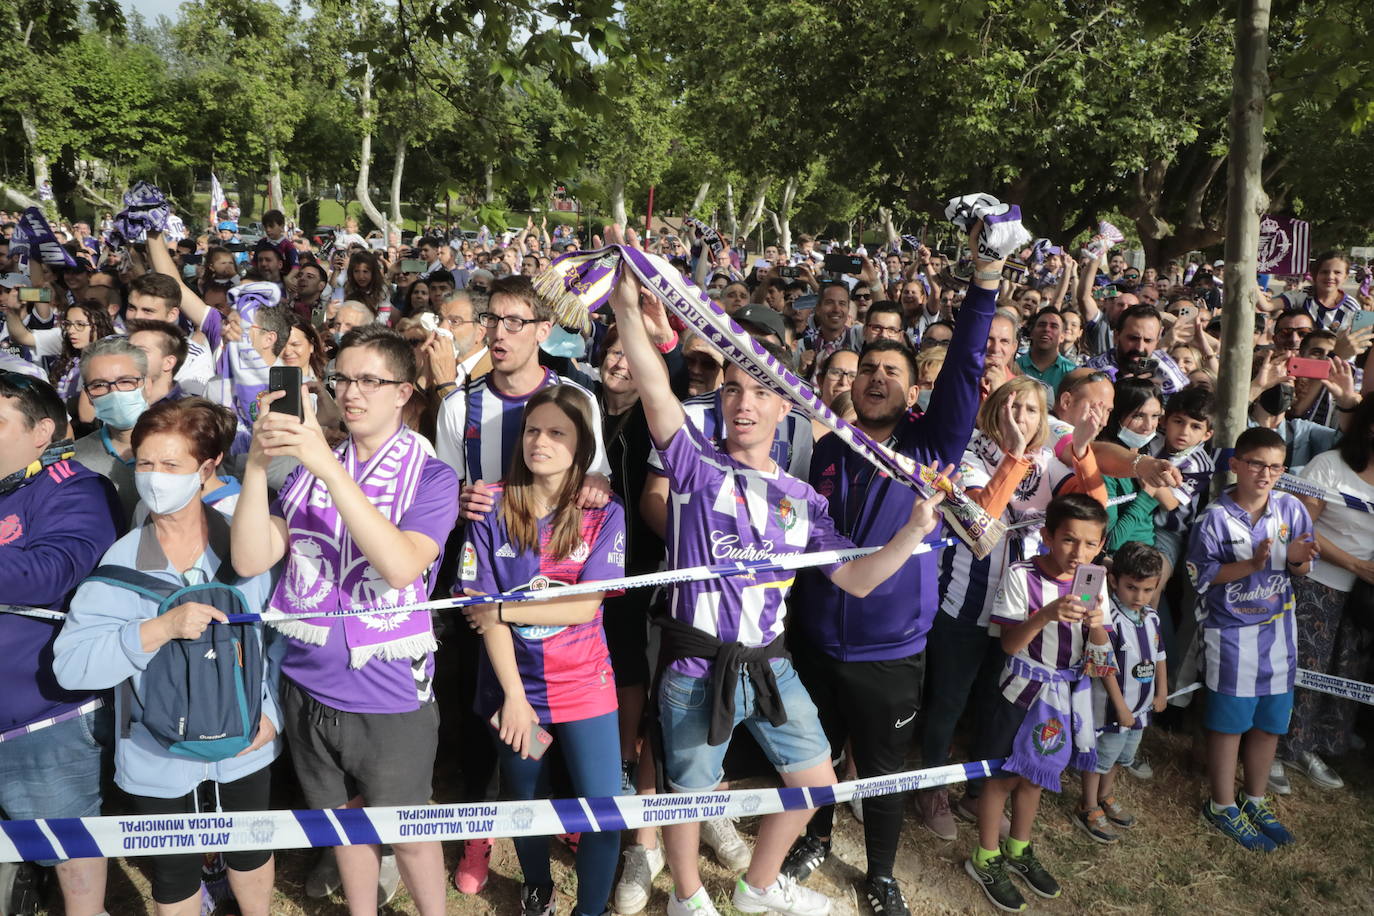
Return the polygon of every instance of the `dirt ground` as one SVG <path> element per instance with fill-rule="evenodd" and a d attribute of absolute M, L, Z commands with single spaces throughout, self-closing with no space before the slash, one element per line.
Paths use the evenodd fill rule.
<path fill-rule="evenodd" d="M 1141 821 L 1115 846 L 1100 846 L 1074 827 L 1070 818 L 1077 799 L 1076 781 L 1066 777 L 1063 795 L 1046 795 L 1033 839 L 1043 860 L 1065 887 L 1064 897 L 1053 902 L 1032 898 L 1034 911 L 1067 913 L 1369 913 L 1374 914 L 1374 771 L 1369 751 L 1330 761 L 1347 782 L 1346 789 L 1326 793 L 1293 774 L 1293 794 L 1279 800 L 1280 815 L 1300 839 L 1297 845 L 1266 856 L 1248 853 L 1201 823 L 1197 810 L 1204 796 L 1202 769 L 1194 765 L 1190 738 L 1153 729 L 1146 737 L 1145 752 L 1156 773 L 1147 783 L 1122 775 L 1118 797 Z M 918 825 L 913 812 L 903 835 L 896 870 L 914 914 L 995 912 L 961 869 L 975 836 L 971 825 L 961 825 L 958 841 L 942 842 Z M 869 912 L 856 893 L 864 868 L 862 830 L 845 805 L 836 819 L 834 854 L 808 884 L 834 898 L 836 916 Z M 447 912 L 461 916 L 518 914 L 519 869 L 509 841 L 497 841 L 489 887 L 478 897 L 465 897 L 450 888 Z M 302 887 L 315 853 L 299 850 L 280 853 L 274 914 L 286 916 L 345 916 L 342 898 L 307 900 Z M 112 863 L 109 899 L 110 916 L 152 916 L 145 877 L 131 859 Z M 554 843 L 560 914 L 571 910 L 575 888 L 571 854 Z M 723 915 L 736 913 L 728 904 L 733 877 L 709 859 L 703 873 Z M 663 914 L 670 885 L 666 871 L 660 875 L 646 914 Z M 415 914 L 403 890 L 382 914 Z M 450 869 L 456 865 L 458 845 L 446 847 Z M 747 818 L 739 828 L 748 837 L 757 823 Z"/>

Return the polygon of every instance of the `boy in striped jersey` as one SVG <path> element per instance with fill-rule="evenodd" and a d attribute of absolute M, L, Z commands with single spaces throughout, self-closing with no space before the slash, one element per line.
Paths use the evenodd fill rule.
<path fill-rule="evenodd" d="M 1268 851 L 1293 841 L 1293 835 L 1277 820 L 1270 800 L 1264 795 L 1279 736 L 1287 732 L 1292 709 L 1296 667 L 1296 624 L 1291 576 L 1307 575 L 1317 554 L 1310 517 L 1299 498 L 1271 490 L 1284 469 L 1285 442 L 1274 430 L 1255 426 L 1238 436 L 1230 466 L 1237 483 L 1203 512 L 1194 528 L 1187 557 L 1187 571 L 1202 603 L 1200 612 L 1207 702 L 1205 721 L 1211 800 L 1203 805 L 1203 818 L 1248 849 Z M 1238 757 L 1243 755 L 1245 800 L 1237 807 L 1234 784 Z"/>
<path fill-rule="evenodd" d="M 1083 669 L 1089 645 L 1107 648 L 1109 637 L 1104 620 L 1106 585 L 1087 602 L 1072 592 L 1077 566 L 1092 562 L 1104 545 L 1108 520 L 1105 508 L 1091 496 L 1067 493 L 1048 503 L 1042 539 L 1046 553 L 1009 566 L 999 588 L 989 623 L 999 627 L 1002 646 L 1007 655 L 999 684 L 1001 695 L 997 706 L 984 722 L 974 759 L 1005 758 L 999 775 L 989 779 L 978 801 L 978 845 L 964 867 L 996 907 L 1015 913 L 1027 905 L 1009 877 L 1015 873 L 1040 897 L 1057 898 L 1062 889 L 1036 857 L 1029 840 L 1043 789 L 1059 792 L 1060 775 L 1066 767 L 1091 768 L 1095 761 L 1090 688 Z M 1000 826 L 1008 796 L 1012 803 L 1011 834 L 999 845 Z"/>
<path fill-rule="evenodd" d="M 1157 590 L 1165 561 L 1157 549 L 1141 542 L 1130 541 L 1117 550 L 1108 579 L 1113 594 L 1110 608 L 1111 642 L 1117 670 L 1116 677 L 1103 677 L 1093 682 L 1094 720 L 1098 727 L 1096 767 L 1082 770 L 1082 796 L 1076 820 L 1094 840 L 1104 843 L 1115 842 L 1120 836 L 1112 827 L 1131 828 L 1136 819 L 1117 804 L 1113 794 L 1117 765 L 1128 765 L 1134 758 L 1150 713 L 1164 711 L 1167 693 L 1166 664 L 1159 617 L 1149 603 Z"/>

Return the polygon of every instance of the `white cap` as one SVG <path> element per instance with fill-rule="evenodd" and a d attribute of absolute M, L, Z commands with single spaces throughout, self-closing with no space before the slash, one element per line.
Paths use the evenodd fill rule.
<path fill-rule="evenodd" d="M 23 287 L 29 285 L 29 277 L 22 273 L 14 272 L 12 273 L 0 274 L 0 287 L 11 288 Z"/>

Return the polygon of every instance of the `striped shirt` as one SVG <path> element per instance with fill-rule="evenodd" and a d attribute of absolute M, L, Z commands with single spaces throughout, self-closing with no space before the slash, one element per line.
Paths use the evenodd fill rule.
<path fill-rule="evenodd" d="M 539 391 L 553 385 L 568 385 L 585 394 L 591 407 L 596 450 L 589 472 L 609 477 L 610 471 L 601 436 L 602 424 L 599 406 L 595 397 L 583 387 L 545 367 L 543 379 L 530 391 L 517 395 L 508 395 L 495 388 L 495 373 L 489 373 L 449 393 L 442 402 L 437 422 L 436 455 L 452 468 L 465 485 L 479 480 L 490 483 L 506 478 L 515 451 L 520 441 L 525 404 Z"/>
<path fill-rule="evenodd" d="M 1267 505 L 1252 524 L 1249 513 L 1234 502 L 1234 487 L 1203 511 L 1194 527 L 1187 555 L 1187 572 L 1202 601 L 1199 611 L 1203 633 L 1205 681 L 1209 689 L 1225 695 L 1247 697 L 1281 694 L 1293 689 L 1296 665 L 1296 620 L 1292 582 L 1285 563 L 1290 542 L 1313 531 L 1310 516 L 1296 496 L 1271 491 Z M 1223 564 L 1251 559 L 1259 542 L 1270 539 L 1269 561 L 1264 568 L 1226 585 L 1213 582 Z"/>
<path fill-rule="evenodd" d="M 793 408 L 777 426 L 774 444 L 770 457 L 791 475 L 804 480 L 809 476 L 813 443 L 812 423 L 799 409 Z M 720 390 L 687 398 L 682 405 L 687 418 L 715 449 L 722 449 L 726 438 L 726 430 Z M 649 466 L 657 474 L 664 475 L 663 464 L 657 450 L 650 450 Z"/>
<path fill-rule="evenodd" d="M 1109 637 L 1118 670 L 1116 677 L 1125 705 L 1135 718 L 1135 724 L 1129 728 L 1120 725 L 1116 712 L 1100 679 L 1093 680 L 1094 722 L 1099 730 L 1113 732 L 1143 729 L 1148 723 L 1155 694 L 1156 663 L 1166 660 L 1160 629 L 1160 621 L 1155 610 L 1147 605 L 1138 612 L 1128 610 L 1113 596 L 1110 607 L 1111 632 Z"/>
<path fill-rule="evenodd" d="M 1154 360 L 1157 365 L 1154 373 L 1153 380 L 1165 395 L 1172 394 L 1188 386 L 1189 382 L 1187 376 L 1170 356 L 1164 350 L 1156 350 L 1147 358 Z M 1088 360 L 1084 365 L 1106 373 L 1115 381 L 1118 370 L 1116 349 L 1111 348 Z"/>
<path fill-rule="evenodd" d="M 1162 531 L 1185 533 L 1190 529 L 1208 489 L 1215 467 L 1215 451 L 1204 442 L 1179 459 L 1169 452 L 1165 437 L 1158 434 L 1146 447 L 1146 454 L 1171 461 L 1177 467 L 1182 477 L 1181 485 L 1170 489 L 1179 505 L 1171 511 L 1160 507 L 1154 514 L 1155 526 Z"/>
<path fill-rule="evenodd" d="M 1039 560 L 1031 559 L 1014 563 L 1006 569 L 997 592 L 990 620 L 997 630 L 989 629 L 990 635 L 998 635 L 1002 626 L 1014 626 L 1025 622 L 1045 606 L 1070 593 L 1075 578 L 1072 574 L 1062 579 L 1050 576 L 1041 571 Z M 1081 623 L 1055 622 L 1044 627 L 1015 657 L 1036 667 L 1052 671 L 1074 668 L 1082 663 L 1084 648 L 1088 641 L 1088 627 Z M 1044 684 L 1010 672 L 1010 658 L 1003 670 L 999 686 L 1004 697 L 1022 708 L 1029 708 Z M 1096 600 L 1105 607 L 1108 599 L 1104 584 Z"/>
<path fill-rule="evenodd" d="M 961 542 L 942 551 L 939 582 L 942 612 L 963 621 L 987 626 L 1003 573 L 1009 564 L 1039 554 L 1041 547 L 1039 525 L 1007 532 L 984 559 L 979 559 Z M 1033 516 L 1042 515 L 1052 498 L 1074 471 L 1056 457 L 1047 445 L 1031 455 L 1031 465 L 1001 517 L 1008 524 Z M 986 487 L 1003 457 L 1001 449 L 983 431 L 975 430 L 959 466 L 962 484 L 966 489 Z"/>
<path fill-rule="evenodd" d="M 1351 326 L 1354 316 L 1362 310 L 1358 301 L 1348 294 L 1343 294 L 1337 305 L 1329 309 L 1324 307 L 1319 299 L 1306 290 L 1294 290 L 1280 295 L 1286 304 L 1285 309 L 1300 309 L 1311 317 L 1317 329 L 1335 331 L 1348 330 Z"/>

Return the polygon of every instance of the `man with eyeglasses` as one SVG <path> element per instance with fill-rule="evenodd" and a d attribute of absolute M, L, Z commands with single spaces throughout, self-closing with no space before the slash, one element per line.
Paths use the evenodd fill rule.
<path fill-rule="evenodd" d="M 1280 313 L 1275 321 L 1274 338 L 1274 346 L 1276 350 L 1287 351 L 1290 356 L 1297 356 L 1306 337 L 1314 331 L 1315 324 L 1310 314 L 1303 309 L 1289 309 Z"/>
<path fill-rule="evenodd" d="M 75 445 L 75 457 L 83 465 L 110 480 L 119 496 L 124 511 L 123 520 L 126 524 L 131 520 L 139 499 L 134 478 L 134 463 L 131 440 L 133 427 L 149 405 L 146 390 L 148 359 L 144 351 L 125 338 L 111 337 L 91 343 L 84 351 L 80 369 L 83 389 L 92 402 L 100 428 L 78 440 Z"/>
<path fill-rule="evenodd" d="M 832 353 L 822 365 L 819 374 L 818 395 L 827 406 L 833 408 L 834 401 L 840 395 L 850 391 L 858 374 L 859 352 L 842 348 Z"/>
<path fill-rule="evenodd" d="M 904 338 L 904 318 L 903 307 L 897 302 L 890 300 L 884 300 L 874 304 L 869 310 L 862 326 L 862 343 L 866 345 L 880 339 L 900 341 Z"/>
<path fill-rule="evenodd" d="M 485 343 L 485 331 L 476 316 L 487 310 L 489 298 L 486 294 L 474 291 L 459 291 L 451 294 L 439 305 L 440 323 L 438 332 L 430 334 L 420 350 L 429 365 L 428 375 L 440 398 L 444 398 L 456 388 L 462 387 L 469 379 L 479 379 L 490 373 L 492 366 L 490 352 Z"/>

